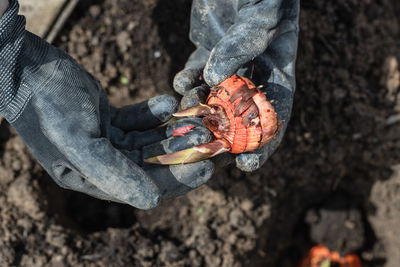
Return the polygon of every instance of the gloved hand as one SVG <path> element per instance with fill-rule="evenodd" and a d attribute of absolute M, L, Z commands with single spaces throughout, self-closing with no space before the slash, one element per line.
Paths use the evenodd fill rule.
<path fill-rule="evenodd" d="M 278 119 L 283 121 L 283 125 L 274 140 L 254 152 L 240 154 L 235 158 L 237 167 L 244 171 L 253 171 L 259 168 L 275 150 L 279 144 L 285 131 L 290 117 L 295 85 L 295 78 L 294 73 L 297 48 L 298 34 L 299 0 L 293 0 L 194 0 L 192 5 L 190 38 L 197 48 L 192 54 L 186 64 L 184 69 L 175 76 L 174 83 L 175 90 L 184 96 L 181 102 L 182 108 L 190 107 L 205 99 L 208 93 L 206 86 L 198 86 L 205 82 L 210 86 L 215 86 L 235 73 L 249 77 L 254 72 L 252 80 L 257 85 L 263 85 L 268 98 L 272 103 L 278 115 Z"/>
<path fill-rule="evenodd" d="M 202 143 L 210 141 L 211 136 L 198 120 L 178 121 L 163 127 L 157 127 L 168 120 L 176 109 L 177 103 L 173 97 L 165 95 L 152 98 L 142 103 L 118 109 L 111 106 L 99 82 L 95 79 L 66 54 L 25 30 L 25 19 L 18 15 L 18 5 L 16 1 L 12 1 L 10 7 L 0 20 L 0 113 L 11 123 L 35 157 L 59 185 L 66 188 L 86 193 L 99 198 L 125 203 L 143 209 L 148 209 L 156 206 L 161 198 L 175 197 L 201 185 L 209 179 L 213 171 L 213 162 L 204 161 L 188 165 L 171 166 L 143 165 L 143 159 L 153 156 L 187 148 Z M 172 137 L 172 130 L 189 123 L 197 127 L 183 137 Z"/>

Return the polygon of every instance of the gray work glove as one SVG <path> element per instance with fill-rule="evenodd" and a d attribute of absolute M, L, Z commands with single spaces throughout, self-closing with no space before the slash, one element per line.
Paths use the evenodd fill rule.
<path fill-rule="evenodd" d="M 186 108 L 204 100 L 208 93 L 206 86 L 198 86 L 205 82 L 210 86 L 214 86 L 236 73 L 250 77 L 254 68 L 253 80 L 256 85 L 263 85 L 268 98 L 272 103 L 278 115 L 278 119 L 283 121 L 283 125 L 274 140 L 252 153 L 243 153 L 235 157 L 236 166 L 243 171 L 253 171 L 259 168 L 275 150 L 279 144 L 285 131 L 290 117 L 295 85 L 295 65 L 298 35 L 299 0 L 194 0 L 192 5 L 190 38 L 197 48 L 190 57 L 183 70 L 176 75 L 174 81 L 174 87 L 176 91 L 184 96 L 181 102 L 182 108 Z"/>
<path fill-rule="evenodd" d="M 0 20 L 0 113 L 11 123 L 35 157 L 60 186 L 85 193 L 103 199 L 126 203 L 142 209 L 148 209 L 156 206 L 161 198 L 170 198 L 183 194 L 207 181 L 213 172 L 213 163 L 205 161 L 187 165 L 169 166 L 147 165 L 143 164 L 143 159 L 160 154 L 172 152 L 210 141 L 211 136 L 198 120 L 178 121 L 163 127 L 157 127 L 169 119 L 178 105 L 173 97 L 165 95 L 156 97 L 142 103 L 118 109 L 111 106 L 99 82 L 95 79 L 66 54 L 25 30 L 25 18 L 18 15 L 18 3 L 12 0 L 10 7 Z M 184 136 L 172 137 L 173 130 L 189 123 L 196 126 L 192 131 Z"/>

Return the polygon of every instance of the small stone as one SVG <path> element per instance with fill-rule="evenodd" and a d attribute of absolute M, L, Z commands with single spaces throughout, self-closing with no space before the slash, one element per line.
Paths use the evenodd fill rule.
<path fill-rule="evenodd" d="M 154 53 L 154 57 L 157 58 L 161 57 L 161 52 L 159 51 L 155 51 Z"/>
<path fill-rule="evenodd" d="M 76 47 L 76 51 L 77 55 L 81 57 L 86 55 L 88 51 L 86 44 L 82 43 L 78 43 Z"/>
<path fill-rule="evenodd" d="M 100 6 L 96 5 L 92 5 L 89 9 L 89 14 L 93 17 L 98 17 L 100 15 L 101 11 L 101 10 Z"/>
<path fill-rule="evenodd" d="M 242 201 L 241 205 L 240 205 L 243 210 L 247 212 L 248 212 L 253 208 L 253 204 L 250 200 L 246 199 L 243 201 Z"/>
<path fill-rule="evenodd" d="M 7 184 L 13 180 L 13 171 L 11 169 L 0 166 L 0 184 Z"/>
<path fill-rule="evenodd" d="M 333 95 L 335 99 L 340 99 L 344 98 L 347 94 L 347 93 L 344 89 L 338 88 L 336 88 L 335 90 L 334 88 Z"/>
<path fill-rule="evenodd" d="M 243 214 L 241 210 L 239 209 L 233 209 L 229 215 L 230 223 L 234 226 L 240 226 L 243 222 Z"/>
<path fill-rule="evenodd" d="M 122 31 L 117 35 L 116 40 L 117 44 L 121 51 L 122 52 L 126 52 L 131 45 L 132 45 L 129 33 L 126 31 Z"/>
<path fill-rule="evenodd" d="M 46 236 L 45 238 L 46 242 L 56 247 L 62 248 L 65 245 L 66 239 L 65 235 L 61 232 L 59 230 L 61 229 L 55 229 L 52 227 L 46 232 Z"/>
<path fill-rule="evenodd" d="M 235 243 L 237 239 L 237 235 L 233 233 L 231 233 L 228 238 L 228 242 L 231 244 L 235 244 Z"/>
<path fill-rule="evenodd" d="M 256 231 L 255 232 L 255 228 L 249 221 L 245 226 L 240 228 L 241 232 L 245 235 L 248 236 L 252 236 L 254 235 Z"/>
<path fill-rule="evenodd" d="M 15 180 L 10 186 L 7 195 L 7 201 L 15 205 L 19 209 L 34 219 L 41 219 L 44 215 L 39 206 L 38 200 L 36 193 L 33 189 L 32 185 L 30 185 L 29 180 L 27 176 L 21 176 Z"/>
<path fill-rule="evenodd" d="M 137 25 L 138 27 L 138 22 L 132 21 L 130 22 L 129 23 L 127 27 L 127 30 L 130 31 L 134 29 L 134 27 L 135 29 Z"/>

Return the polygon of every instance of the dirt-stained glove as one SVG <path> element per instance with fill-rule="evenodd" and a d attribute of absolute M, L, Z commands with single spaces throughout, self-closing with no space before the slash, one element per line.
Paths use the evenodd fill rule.
<path fill-rule="evenodd" d="M 272 103 L 278 115 L 278 119 L 283 121 L 283 126 L 274 140 L 254 152 L 240 154 L 235 158 L 237 167 L 244 171 L 253 171 L 259 168 L 275 150 L 279 144 L 285 131 L 290 117 L 295 85 L 295 64 L 297 48 L 298 34 L 299 0 L 194 0 L 192 5 L 190 38 L 197 48 L 190 57 L 183 70 L 176 75 L 174 81 L 174 87 L 176 91 L 184 96 L 181 102 L 182 108 L 186 108 L 204 100 L 208 92 L 204 86 L 195 87 L 205 82 L 210 86 L 215 86 L 235 73 L 249 77 L 254 72 L 252 79 L 256 85 L 263 85 L 268 98 Z"/>
<path fill-rule="evenodd" d="M 178 104 L 173 97 L 165 95 L 152 98 L 145 102 L 117 109 L 111 106 L 99 82 L 88 73 L 68 55 L 25 30 L 25 18 L 18 15 L 18 2 L 12 1 L 10 7 L 0 20 L 0 113 L 11 123 L 35 157 L 60 186 L 92 195 L 99 198 L 125 203 L 143 209 L 148 209 L 156 206 L 161 198 L 170 198 L 183 194 L 207 181 L 213 172 L 213 164 L 210 160 L 188 165 L 168 166 L 143 165 L 143 158 L 187 148 L 202 143 L 210 141 L 211 136 L 198 120 L 178 121 L 162 127 L 157 126 L 170 119 Z M 174 137 L 172 131 L 186 123 L 198 126 L 184 136 Z"/>

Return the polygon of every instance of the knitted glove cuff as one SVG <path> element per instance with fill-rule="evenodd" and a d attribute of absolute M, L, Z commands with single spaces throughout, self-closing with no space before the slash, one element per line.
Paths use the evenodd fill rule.
<path fill-rule="evenodd" d="M 26 74 L 32 73 L 38 68 L 45 54 L 47 49 L 42 40 L 25 30 L 26 21 L 24 16 L 18 15 L 19 5 L 16 0 L 12 0 L 9 7 L 0 20 L 0 114 L 4 116 L 10 123 L 14 122 L 19 116 L 23 110 L 31 96 L 33 91 L 30 85 L 35 77 Z"/>

